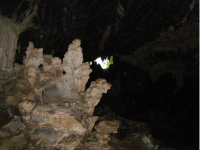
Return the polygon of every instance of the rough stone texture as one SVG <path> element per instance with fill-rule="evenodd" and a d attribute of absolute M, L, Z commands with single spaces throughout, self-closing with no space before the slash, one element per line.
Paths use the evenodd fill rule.
<path fill-rule="evenodd" d="M 37 145 L 41 147 L 50 147 L 48 148 L 55 147 L 53 148 L 68 150 L 68 149 L 72 150 L 79 144 L 82 139 L 83 136 L 81 135 L 75 134 L 70 131 L 70 130 L 54 128 L 47 128 L 41 127 L 33 130 L 31 130 L 32 134 L 31 138 L 32 142 L 31 144 L 34 146 L 35 145 Z"/>
<path fill-rule="evenodd" d="M 120 123 L 119 122 L 114 120 L 115 121 L 103 121 L 99 123 L 96 125 L 95 126 L 96 131 L 90 132 L 83 140 L 80 144 L 75 150 L 95 150 L 113 150 L 113 149 L 108 143 L 110 139 L 109 137 L 111 133 L 116 133 Z"/>
<path fill-rule="evenodd" d="M 35 106 L 35 102 L 34 101 L 26 100 L 27 101 L 23 101 L 18 103 L 18 107 L 21 113 L 22 117 L 25 122 L 29 122 L 30 118 L 30 113 L 34 106 Z"/>
<path fill-rule="evenodd" d="M 81 50 L 80 43 L 81 45 L 81 40 L 79 39 L 75 39 L 68 47 L 68 51 L 65 55 L 63 61 L 63 70 L 67 73 L 72 73 L 74 70 L 75 69 L 80 65 L 82 64 L 83 60 L 83 54 Z"/>
<path fill-rule="evenodd" d="M 95 123 L 99 118 L 100 117 L 96 116 L 94 117 L 90 117 L 86 120 L 88 125 L 88 127 L 87 131 L 90 132 L 91 132 L 92 128 L 93 128 Z"/>
<path fill-rule="evenodd" d="M 61 59 L 57 57 L 53 57 L 50 55 L 44 55 L 44 63 L 42 67 L 41 68 L 42 72 L 41 70 L 40 77 L 40 81 L 45 81 L 50 79 L 52 75 L 53 76 L 61 76 L 63 71 L 62 68 L 62 63 Z"/>
<path fill-rule="evenodd" d="M 107 93 L 107 90 L 111 88 L 111 84 L 107 83 L 105 79 L 97 79 L 96 81 L 92 81 L 91 85 L 90 86 L 86 91 L 85 95 L 85 99 L 87 104 L 86 103 L 86 108 L 85 110 L 87 114 L 92 115 L 94 111 L 96 105 L 99 103 L 103 93 Z"/>
<path fill-rule="evenodd" d="M 14 116 L 11 121 L 12 122 L 10 122 L 1 128 L 2 129 L 8 131 L 12 133 L 12 135 L 18 135 L 21 131 L 22 130 L 26 127 L 25 126 L 21 121 L 21 117 L 15 116 Z"/>
<path fill-rule="evenodd" d="M 115 149 L 124 150 L 132 149 L 141 150 L 157 150 L 159 146 L 150 133 L 149 125 L 147 123 L 137 122 L 134 121 L 121 118 L 118 118 L 120 123 L 118 130 L 118 132 L 114 135 L 110 136 L 110 140 L 109 144 Z"/>
<path fill-rule="evenodd" d="M 52 55 L 45 55 L 44 58 L 44 63 L 42 69 L 44 72 L 47 72 L 51 70 L 52 69 L 51 60 L 53 57 Z"/>
<path fill-rule="evenodd" d="M 43 53 L 43 49 L 41 47 L 40 49 L 34 48 L 34 44 L 31 42 L 29 42 L 29 47 L 27 49 L 26 53 L 26 57 L 24 61 L 25 61 L 25 65 L 26 67 L 30 66 L 34 66 L 36 68 L 40 66 L 40 65 L 44 63 Z"/>
<path fill-rule="evenodd" d="M 74 70 L 74 80 L 75 88 L 74 90 L 78 93 L 82 91 L 85 91 L 85 86 L 89 78 L 89 74 L 93 71 L 92 70 L 89 65 L 90 64 L 84 63 L 83 63 Z"/>
<path fill-rule="evenodd" d="M 12 79 L 4 78 L 3 84 L 0 91 L 2 94 L 0 95 L 3 100 L 1 105 L 8 108 L 6 112 L 7 112 L 8 119 L 2 124 L 2 128 L 9 132 L 0 132 L 0 139 L 3 139 L 1 149 L 6 149 L 28 147 L 31 149 L 52 149 L 73 150 L 81 143 L 83 138 L 89 135 L 99 117 L 95 116 L 92 116 L 95 106 L 99 103 L 103 93 L 106 93 L 108 89 L 112 86 L 103 79 L 98 79 L 90 84 L 92 85 L 85 91 L 85 86 L 89 78 L 89 75 L 92 71 L 87 63 L 82 63 L 83 59 L 83 55 L 80 46 L 81 42 L 79 39 L 75 39 L 69 46 L 69 48 L 62 62 L 60 58 L 47 55 L 43 55 L 43 49 L 34 48 L 33 42 L 30 42 L 26 52 L 26 56 L 22 65 L 16 64 L 14 70 L 15 75 Z M 98 142 L 93 145 L 93 149 L 104 147 L 109 148 L 108 141 L 109 133 L 113 132 L 117 129 L 109 129 L 117 126 L 107 127 L 110 132 L 103 133 L 103 137 L 100 133 L 95 132 L 95 136 Z M 103 126 L 109 126 L 118 122 L 110 122 L 110 124 L 106 124 Z M 11 141 L 11 145 L 7 144 L 9 139 Z M 67 74 L 62 74 L 64 70 Z M 24 141 L 20 144 L 19 140 Z"/>
<path fill-rule="evenodd" d="M 119 128 L 119 122 L 117 121 L 103 121 L 101 122 L 95 126 L 95 129 L 98 131 L 96 132 L 109 133 L 117 133 L 117 129 Z"/>
<path fill-rule="evenodd" d="M 65 128 L 70 130 L 74 132 L 84 133 L 86 130 L 80 123 L 85 121 L 80 119 L 84 118 L 81 114 L 81 110 L 75 110 L 78 108 L 70 109 L 72 108 L 67 109 L 64 107 L 63 107 L 61 103 L 57 103 L 57 105 L 56 107 L 56 103 L 52 103 L 53 106 L 46 105 L 42 105 L 42 104 L 35 107 L 31 114 L 31 122 L 38 125 L 43 126 L 51 126 L 57 128 Z M 81 115 L 80 117 L 77 115 Z M 80 120 L 80 122 L 78 121 L 76 120 Z M 57 106 L 59 105 L 61 105 L 61 106 Z"/>
<path fill-rule="evenodd" d="M 23 101 L 17 105 L 19 105 L 19 110 L 25 114 L 29 114 L 35 105 L 35 102 L 27 101 Z"/>
<path fill-rule="evenodd" d="M 10 138 L 4 139 L 0 146 L 0 149 L 5 150 L 15 149 L 18 150 L 23 149 L 26 145 L 27 144 L 26 137 L 25 139 L 23 132 L 22 134 L 15 136 L 14 136 Z"/>
<path fill-rule="evenodd" d="M 136 132 L 130 136 L 120 140 L 117 138 L 113 136 L 111 137 L 110 142 L 111 140 L 110 145 L 112 146 L 116 149 L 123 149 L 125 150 L 125 149 L 129 150 L 127 149 L 144 150 L 157 150 L 159 146 L 154 144 L 154 140 L 151 134 L 145 134 L 141 132 Z"/>
<path fill-rule="evenodd" d="M 92 81 L 90 86 L 85 92 L 85 86 L 89 78 L 89 75 L 92 71 L 87 63 L 82 63 L 83 59 L 82 56 L 83 56 L 80 45 L 80 40 L 77 39 L 70 44 L 69 49 L 66 53 L 62 63 L 60 58 L 49 55 L 43 55 L 42 49 L 36 49 L 30 41 L 26 54 L 28 55 L 24 59 L 24 65 L 15 64 L 14 72 L 15 76 L 13 78 L 3 77 L 1 81 L 2 85 L 0 89 L 1 109 L 4 109 L 0 119 L 2 120 L 0 132 L 0 149 L 30 149 L 34 150 L 43 149 L 56 150 L 54 149 L 71 150 L 110 150 L 122 148 L 131 148 L 149 150 L 158 148 L 158 145 L 155 145 L 152 137 L 150 134 L 151 128 L 147 125 L 149 124 L 132 122 L 128 121 L 128 127 L 124 127 L 120 124 L 124 119 L 112 119 L 108 121 L 93 115 L 95 107 L 99 103 L 103 93 L 107 93 L 107 90 L 111 88 L 111 84 L 104 79 L 99 78 L 95 81 Z M 123 134 L 125 128 L 130 128 L 128 136 L 120 141 L 116 136 Z M 112 117 L 117 115 L 110 113 Z M 112 136 L 115 132 L 116 137 Z M 2 118 L 5 115 L 6 119 Z M 98 124 L 95 124 L 98 119 Z M 114 146 L 118 144 L 119 147 Z"/>

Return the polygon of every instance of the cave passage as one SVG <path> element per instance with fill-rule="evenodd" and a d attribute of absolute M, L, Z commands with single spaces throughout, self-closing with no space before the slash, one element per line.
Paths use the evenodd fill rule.
<path fill-rule="evenodd" d="M 113 55 L 112 57 L 111 55 L 109 60 L 107 56 L 106 58 L 102 60 L 102 59 L 103 58 L 99 57 L 93 61 L 98 65 L 99 64 L 100 65 L 102 69 L 108 69 L 109 68 L 112 63 L 113 65 Z M 88 63 L 90 65 L 92 65 L 92 61 L 88 61 L 90 62 L 85 62 Z"/>

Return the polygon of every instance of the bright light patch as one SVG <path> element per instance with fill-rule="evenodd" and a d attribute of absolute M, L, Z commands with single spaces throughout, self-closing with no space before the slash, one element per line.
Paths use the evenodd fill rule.
<path fill-rule="evenodd" d="M 108 57 L 102 61 L 101 57 L 97 58 L 94 62 L 96 62 L 96 64 L 101 64 L 99 65 L 103 68 L 101 69 L 108 69 L 111 64 L 113 64 L 113 56 L 110 56 L 110 60 L 109 61 Z M 87 63 L 91 65 L 92 65 L 92 64 L 91 60 L 90 62 L 85 62 Z"/>
<path fill-rule="evenodd" d="M 98 58 L 95 60 L 97 64 L 100 64 L 103 69 L 106 69 L 107 65 L 107 63 L 106 58 L 103 62 L 100 56 L 99 58 Z"/>
<path fill-rule="evenodd" d="M 113 56 L 111 56 L 109 61 L 108 57 L 102 61 L 101 57 L 98 58 L 94 61 L 98 64 L 100 64 L 103 69 L 108 69 L 111 64 L 113 64 Z"/>

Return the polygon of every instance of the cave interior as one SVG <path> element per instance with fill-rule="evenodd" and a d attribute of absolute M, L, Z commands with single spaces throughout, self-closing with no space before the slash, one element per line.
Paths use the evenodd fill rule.
<path fill-rule="evenodd" d="M 161 1 L 147 0 L 140 1 L 136 0 L 62 0 L 58 1 L 50 0 L 35 0 L 31 1 L 17 0 L 1 0 L 0 5 L 0 11 L 1 15 L 11 18 L 15 18 L 16 22 L 20 22 L 26 14 L 27 9 L 30 7 L 30 2 L 37 6 L 37 12 L 32 20 L 32 26 L 23 31 L 19 35 L 15 57 L 15 63 L 22 64 L 23 57 L 28 46 L 29 41 L 33 42 L 36 48 L 43 48 L 44 54 L 50 54 L 55 57 L 59 57 L 62 59 L 69 45 L 74 39 L 78 38 L 82 41 L 81 45 L 83 53 L 84 62 L 92 62 L 90 65 L 92 72 L 86 88 L 90 85 L 91 81 L 102 78 L 113 85 L 106 95 L 104 94 L 99 104 L 95 108 L 94 115 L 103 116 L 107 113 L 114 114 L 122 118 L 137 121 L 148 123 L 151 127 L 151 133 L 155 139 L 163 140 L 163 143 L 170 147 L 179 149 L 190 146 L 194 148 L 198 148 L 199 136 L 199 2 L 196 0 L 165 0 Z M 100 57 L 104 59 L 113 57 L 113 62 L 107 69 L 103 69 L 94 61 Z M 129 135 L 129 130 L 124 130 L 123 138 Z M 109 111 L 104 109 L 109 107 Z"/>

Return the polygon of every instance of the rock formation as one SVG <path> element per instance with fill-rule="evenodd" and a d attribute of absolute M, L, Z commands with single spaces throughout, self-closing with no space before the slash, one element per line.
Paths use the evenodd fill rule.
<path fill-rule="evenodd" d="M 7 116 L 1 125 L 0 135 L 1 139 L 1 144 L 0 149 L 9 149 L 13 148 L 20 149 L 27 147 L 30 149 L 53 149 L 72 150 L 79 147 L 88 147 L 82 142 L 93 134 L 96 138 L 96 143 L 93 143 L 93 149 L 112 149 L 108 144 L 110 133 L 117 132 L 117 128 L 119 127 L 119 122 L 115 121 L 104 121 L 95 126 L 96 132 L 90 132 L 98 119 L 98 117 L 93 115 L 94 108 L 99 103 L 103 93 L 107 93 L 107 90 L 111 88 L 111 84 L 107 83 L 105 79 L 98 79 L 92 82 L 89 88 L 85 92 L 85 86 L 89 78 L 89 75 L 92 71 L 87 63 L 83 63 L 83 54 L 80 45 L 82 40 L 75 39 L 69 46 L 62 62 L 60 58 L 49 55 L 43 55 L 43 49 L 34 48 L 33 42 L 29 42 L 29 46 L 27 49 L 22 65 L 15 64 L 14 71 L 15 75 L 11 78 L 2 78 L 1 81 L 2 84 L 0 89 L 1 109 Z"/>

